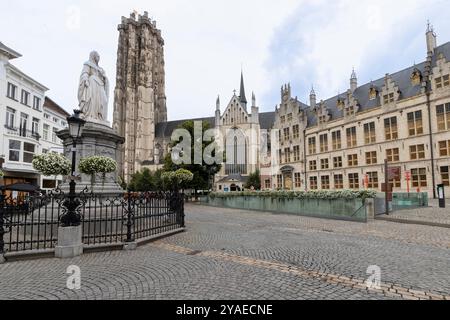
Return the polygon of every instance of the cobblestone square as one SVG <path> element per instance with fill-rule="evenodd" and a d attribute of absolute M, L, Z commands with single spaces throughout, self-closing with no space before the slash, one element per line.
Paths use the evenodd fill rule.
<path fill-rule="evenodd" d="M 450 299 L 450 229 L 444 228 L 377 221 L 367 224 L 309 218 L 288 215 L 215 208 L 191 204 L 186 206 L 187 231 L 140 247 L 135 251 L 117 251 L 86 254 L 77 258 L 65 260 L 49 259 L 9 262 L 0 266 L 0 299 L 145 299 L 158 300 L 271 299 L 275 300 L 352 299 Z M 81 268 L 81 290 L 69 290 L 66 285 L 68 276 L 65 271 L 71 264 Z M 369 266 L 381 267 L 381 286 L 377 289 L 367 289 L 366 282 L 370 275 L 366 273 Z"/>

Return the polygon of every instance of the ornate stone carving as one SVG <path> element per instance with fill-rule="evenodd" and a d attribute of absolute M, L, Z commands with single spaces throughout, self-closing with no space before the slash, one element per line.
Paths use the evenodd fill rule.
<path fill-rule="evenodd" d="M 355 116 L 359 110 L 360 106 L 359 102 L 354 96 L 351 90 L 348 90 L 345 98 L 340 97 L 339 95 L 337 102 L 337 106 L 339 110 L 343 111 L 345 119 L 346 118 L 351 118 Z"/>
<path fill-rule="evenodd" d="M 410 77 L 411 81 L 411 84 L 414 86 L 421 84 L 422 80 L 422 74 L 420 70 L 416 68 L 415 67 Z"/>
<path fill-rule="evenodd" d="M 379 89 L 375 86 L 372 83 L 369 89 L 369 100 L 373 100 L 377 98 L 379 93 Z"/>
<path fill-rule="evenodd" d="M 399 100 L 401 92 L 400 92 L 399 88 L 392 78 L 389 74 L 386 74 L 385 79 L 385 84 L 382 89 L 382 97 L 381 102 L 382 106 L 390 105 L 394 105 L 395 102 Z"/>
<path fill-rule="evenodd" d="M 327 107 L 323 100 L 321 100 L 319 104 L 313 109 L 318 121 L 317 121 L 319 125 L 323 125 L 327 123 L 331 118 L 331 116 Z"/>

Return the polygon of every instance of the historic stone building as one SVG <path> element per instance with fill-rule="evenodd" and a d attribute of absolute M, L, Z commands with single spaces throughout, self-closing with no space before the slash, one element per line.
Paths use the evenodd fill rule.
<path fill-rule="evenodd" d="M 131 14 L 130 18 L 123 17 L 118 29 L 120 34 L 119 41 L 117 63 L 117 79 L 115 92 L 113 128 L 126 139 L 121 151 L 121 157 L 118 162 L 123 171 L 119 174 L 127 180 L 130 176 L 144 167 L 155 164 L 155 159 L 160 151 L 155 144 L 155 124 L 167 121 L 166 97 L 165 92 L 164 41 L 161 35 L 161 31 L 156 28 L 156 22 L 150 20 L 146 11 L 143 15 Z"/>
<path fill-rule="evenodd" d="M 386 75 L 381 79 L 359 86 L 355 72 L 352 73 L 348 90 L 343 94 L 324 100 L 317 101 L 315 90 L 311 91 L 309 107 L 305 107 L 292 102 L 290 90 L 282 92 L 282 102 L 276 113 L 274 127 L 281 130 L 279 137 L 279 148 L 273 151 L 278 153 L 279 171 L 274 175 L 272 166 L 271 176 L 265 179 L 265 187 L 300 190 L 307 189 L 359 189 L 366 188 L 380 190 L 385 179 L 384 162 L 387 158 L 390 167 L 395 167 L 400 174 L 399 178 L 391 181 L 396 192 L 404 191 L 423 191 L 433 195 L 436 189 L 436 185 L 442 183 L 449 187 L 450 142 L 450 42 L 440 46 L 436 46 L 436 35 L 430 25 L 426 33 L 427 53 L 426 61 L 395 73 Z"/>
<path fill-rule="evenodd" d="M 433 195 L 437 184 L 449 185 L 450 149 L 450 42 L 437 46 L 436 34 L 429 25 L 426 35 L 426 61 L 359 86 L 355 71 L 352 72 L 348 90 L 342 94 L 322 100 L 317 100 L 317 93 L 312 89 L 308 105 L 293 97 L 290 83 L 281 87 L 281 101 L 274 112 L 259 113 L 254 93 L 249 108 L 242 75 L 239 97 L 235 92 L 223 112 L 218 98 L 214 117 L 193 120 L 206 121 L 219 132 L 220 143 L 227 152 L 227 161 L 215 179 L 215 189 L 227 192 L 242 189 L 249 174 L 260 168 L 263 189 L 307 190 L 328 189 L 360 189 L 367 188 L 381 190 L 385 175 L 384 163 L 387 158 L 390 167 L 395 169 L 401 175 L 391 182 L 396 192 L 423 191 Z M 123 67 L 137 62 L 138 53 L 137 49 L 124 50 L 129 37 L 135 41 L 136 26 L 147 25 L 147 18 L 125 19 L 121 27 L 121 40 L 119 50 L 118 80 L 126 79 L 125 84 L 116 90 L 116 104 L 115 125 L 128 139 L 124 154 L 124 167 L 127 174 L 144 167 L 155 169 L 159 167 L 161 158 L 170 151 L 168 146 L 172 132 L 186 120 L 165 122 L 165 97 L 160 101 L 163 91 L 153 91 L 164 87 L 164 83 L 147 82 L 143 85 L 135 80 L 137 67 L 131 67 L 131 72 L 124 72 Z M 159 64 L 154 66 L 163 75 L 163 57 L 158 55 Z M 142 92 L 153 93 L 151 99 L 143 98 Z M 160 44 L 160 33 L 155 31 Z"/>

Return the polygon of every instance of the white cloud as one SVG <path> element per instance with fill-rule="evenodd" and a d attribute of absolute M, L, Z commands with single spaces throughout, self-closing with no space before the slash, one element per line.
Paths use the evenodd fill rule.
<path fill-rule="evenodd" d="M 277 1 L 199 0 L 187 1 L 141 0 L 121 1 L 117 0 L 75 1 L 46 0 L 38 1 L 16 0 L 3 0 L 7 9 L 0 12 L 0 28 L 5 31 L 0 40 L 23 54 L 23 58 L 12 62 L 51 89 L 48 94 L 68 110 L 76 107 L 78 78 L 83 63 L 93 48 L 101 53 L 101 62 L 114 86 L 118 35 L 117 26 L 122 15 L 128 15 L 132 10 L 147 11 L 156 20 L 165 40 L 166 66 L 166 85 L 170 120 L 214 115 L 216 94 L 221 94 L 222 105 L 227 103 L 234 89 L 238 89 L 241 63 L 244 69 L 248 97 L 255 91 L 261 110 L 271 110 L 279 100 L 279 88 L 285 82 L 292 81 L 294 92 L 305 101 L 311 84 L 315 84 L 319 96 L 324 98 L 346 89 L 352 66 L 356 67 L 361 81 L 380 76 L 424 58 L 424 24 L 428 17 L 435 23 L 441 40 L 450 39 L 450 23 L 445 15 L 448 0 L 369 1 L 285 0 Z"/>
<path fill-rule="evenodd" d="M 405 0 L 394 1 L 384 0 L 373 1 L 369 0 L 358 1 L 342 0 L 332 1 L 318 0 L 298 7 L 286 23 L 279 27 L 271 45 L 271 57 L 267 60 L 266 68 L 273 71 L 272 86 L 275 87 L 289 81 L 293 82 L 294 91 L 303 101 L 307 101 L 311 85 L 314 84 L 319 97 L 325 99 L 337 94 L 338 91 L 343 92 L 349 88 L 349 80 L 352 68 L 355 67 L 359 77 L 360 83 L 381 77 L 388 72 L 394 72 L 425 59 L 425 25 L 427 18 L 438 23 L 440 31 L 448 29 L 449 23 L 444 17 L 444 4 L 449 1 Z M 266 92 L 264 98 L 272 103 L 279 101 L 276 91 Z M 442 39 L 449 39 L 450 34 L 441 33 Z"/>
<path fill-rule="evenodd" d="M 1 41 L 20 51 L 25 57 L 13 62 L 25 71 L 51 88 L 50 95 L 67 109 L 73 109 L 77 103 L 76 97 L 77 83 L 82 64 L 88 57 L 90 51 L 96 49 L 101 55 L 101 64 L 106 70 L 114 86 L 118 32 L 117 27 L 122 15 L 127 15 L 134 10 L 147 11 L 156 20 L 165 40 L 166 68 L 166 85 L 170 120 L 200 116 L 214 116 L 216 95 L 220 94 L 223 102 L 231 96 L 233 89 L 238 89 L 241 64 L 244 68 L 248 95 L 252 89 L 257 93 L 268 89 L 267 76 L 264 71 L 264 62 L 268 57 L 268 47 L 273 31 L 299 2 L 294 0 L 272 1 L 226 1 L 222 0 L 172 1 L 155 0 L 127 1 L 87 0 L 62 2 L 58 0 L 26 1 L 7 1 L 8 12 L 0 12 L 0 29 L 7 30 L 15 24 L 15 34 L 7 34 Z M 113 106 L 111 95 L 110 111 Z M 23 18 L 23 23 L 16 23 Z"/>

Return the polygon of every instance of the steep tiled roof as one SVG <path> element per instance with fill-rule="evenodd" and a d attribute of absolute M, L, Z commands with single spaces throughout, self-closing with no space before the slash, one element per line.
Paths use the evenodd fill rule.
<path fill-rule="evenodd" d="M 205 121 L 210 124 L 211 129 L 215 127 L 215 117 L 209 117 L 207 118 L 202 118 L 181 120 L 162 123 L 156 125 L 156 137 L 161 138 L 166 137 L 170 137 L 175 129 L 179 128 L 184 122 L 189 121 Z M 259 117 L 261 129 L 271 129 L 273 125 L 275 117 L 275 112 L 268 112 L 264 113 L 259 113 Z"/>
<path fill-rule="evenodd" d="M 419 64 L 409 67 L 405 69 L 389 75 L 401 93 L 400 100 L 410 98 L 420 94 L 421 92 L 421 85 L 412 85 L 410 77 L 416 67 L 423 75 L 426 65 L 426 61 Z M 360 105 L 360 112 L 372 109 L 380 106 L 380 98 L 373 100 L 369 100 L 369 90 L 372 85 L 376 87 L 380 92 L 385 84 L 385 79 L 384 77 L 377 80 L 370 82 L 358 87 L 354 92 L 353 95 L 358 101 Z M 337 101 L 339 97 L 343 99 L 347 95 L 344 93 L 323 101 L 328 109 L 331 116 L 331 120 L 336 120 L 343 117 L 343 111 L 337 108 Z M 440 53 L 443 53 L 446 58 L 450 59 L 450 41 L 436 48 L 433 56 L 432 63 L 433 68 L 436 64 L 436 60 Z M 309 106 L 305 110 L 308 115 L 308 127 L 315 126 L 317 123 L 317 119 Z"/>
<path fill-rule="evenodd" d="M 156 128 L 156 137 L 161 138 L 166 137 L 170 137 L 175 129 L 178 129 L 184 122 L 189 121 L 206 121 L 210 126 L 212 129 L 215 125 L 215 118 L 213 117 L 209 117 L 207 118 L 187 119 L 183 120 L 171 121 L 157 124 L 155 130 Z"/>
<path fill-rule="evenodd" d="M 423 75 L 425 70 L 426 62 L 421 63 L 389 75 L 401 93 L 400 100 L 413 97 L 421 93 L 421 85 L 412 85 L 410 77 L 416 67 Z M 385 77 L 379 79 L 360 86 L 353 92 L 353 96 L 357 99 L 360 105 L 359 112 L 376 108 L 380 106 L 380 96 L 373 100 L 369 100 L 369 91 L 372 85 L 381 93 L 381 90 L 385 84 Z M 343 118 L 343 111 L 338 109 L 337 102 L 339 98 L 344 99 L 346 95 L 346 92 L 323 101 L 324 102 L 331 116 L 331 120 L 335 120 Z M 174 129 L 178 128 L 186 119 L 181 121 L 173 121 L 156 125 L 156 133 L 157 137 L 166 137 L 171 135 Z M 259 115 L 261 129 L 272 129 L 275 119 L 275 112 L 266 112 Z M 437 47 L 432 58 L 432 67 L 436 66 L 437 57 L 442 53 L 446 58 L 450 60 L 450 42 Z M 309 127 L 317 125 L 317 118 L 311 107 L 305 104 L 301 103 L 300 108 L 306 112 Z M 193 120 L 207 121 L 213 128 L 215 125 L 215 117 L 194 119 Z"/>

